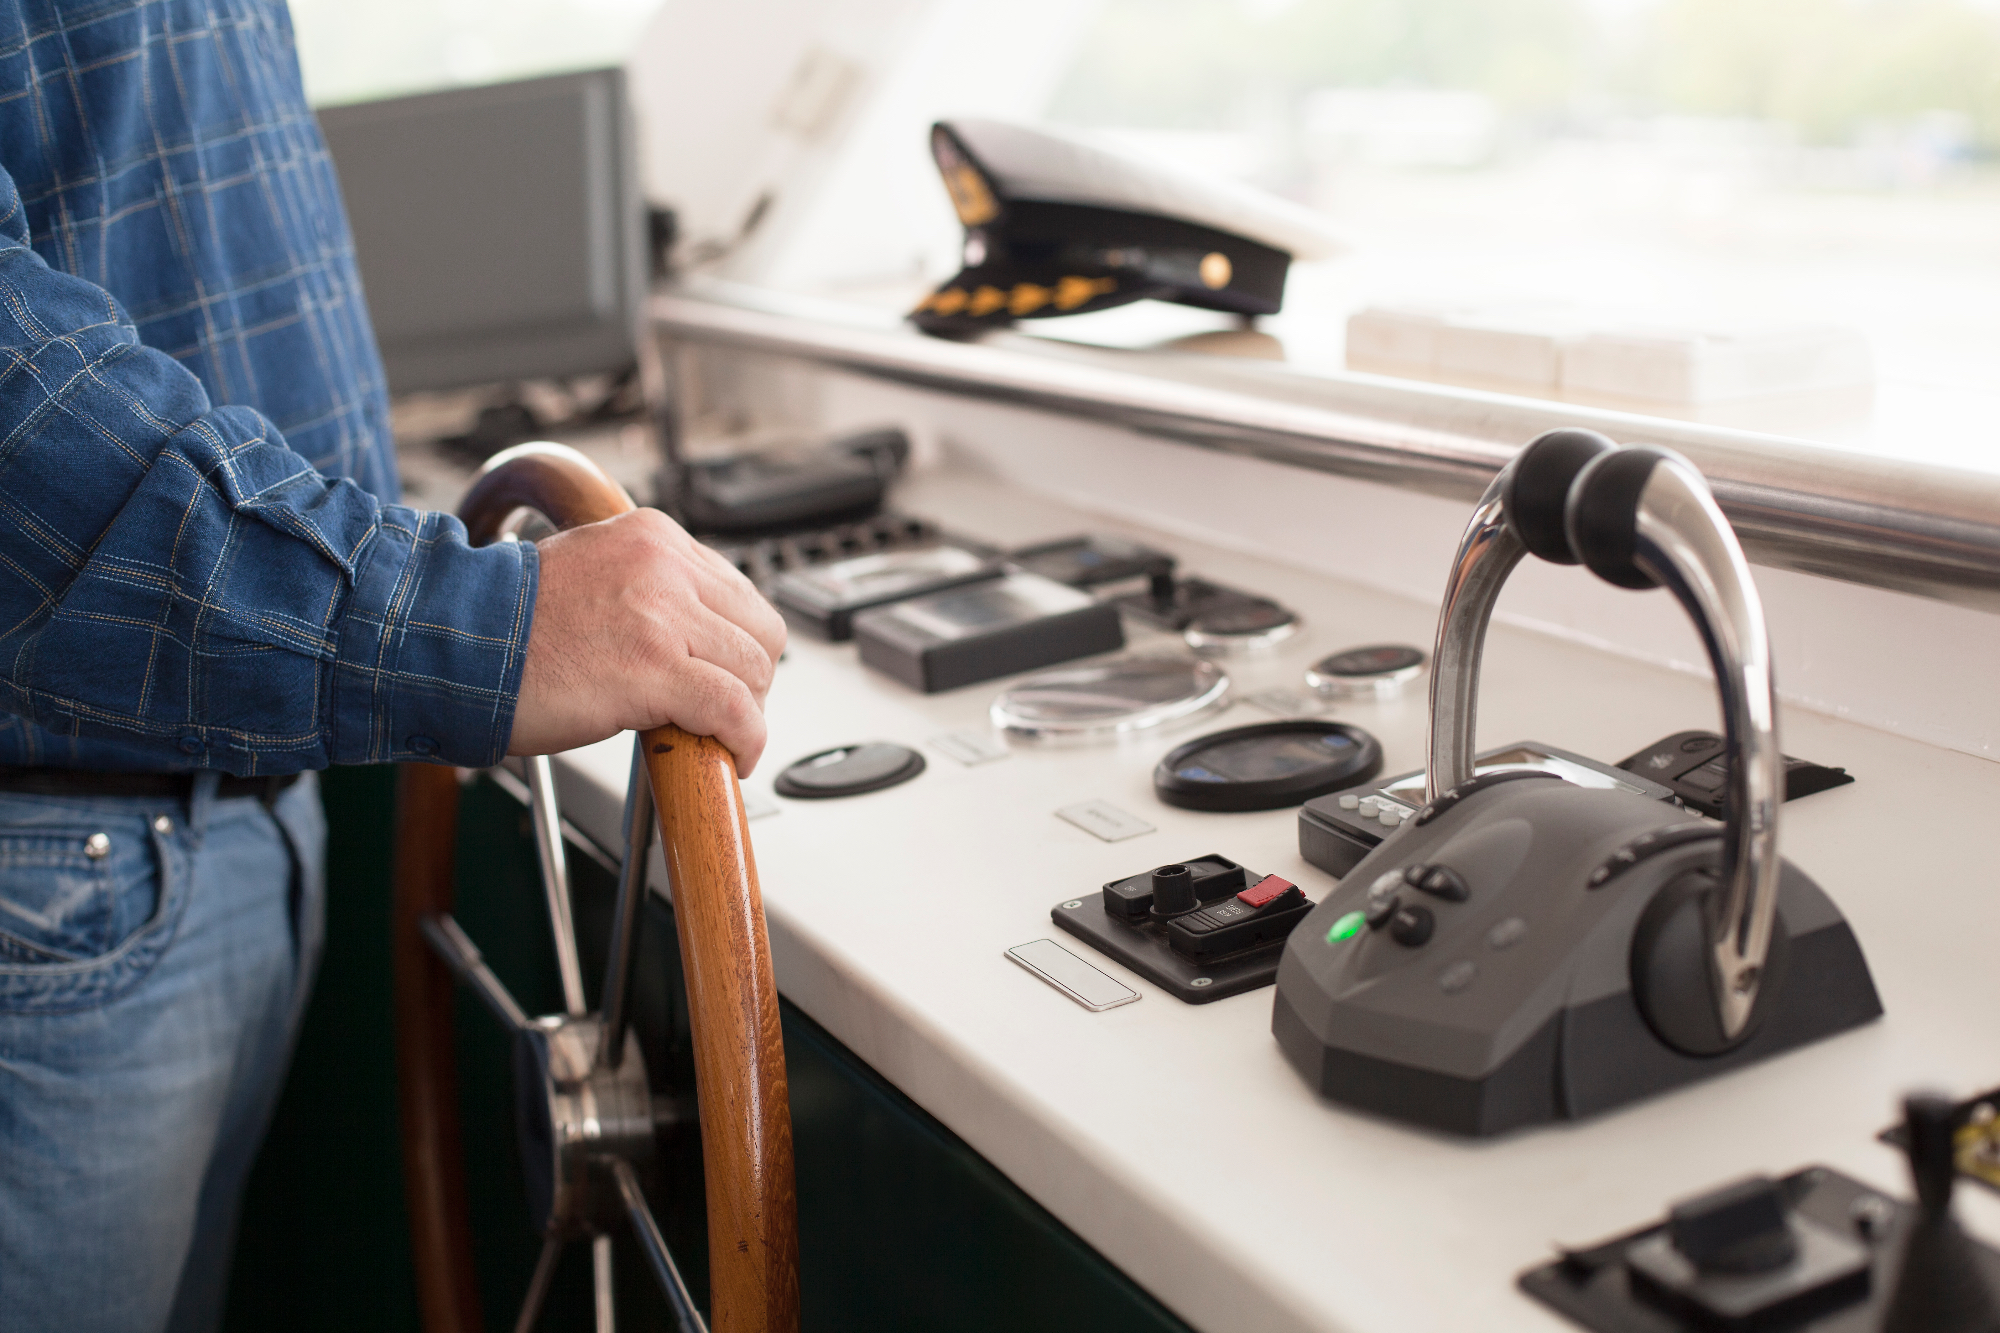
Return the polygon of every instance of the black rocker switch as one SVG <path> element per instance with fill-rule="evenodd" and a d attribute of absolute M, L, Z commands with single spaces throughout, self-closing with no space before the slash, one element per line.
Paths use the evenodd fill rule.
<path fill-rule="evenodd" d="M 1314 906 L 1295 885 L 1273 874 L 1225 900 L 1179 917 L 1166 926 L 1166 938 L 1175 952 L 1192 959 L 1207 959 L 1282 940 Z"/>
<path fill-rule="evenodd" d="M 1248 884 L 1247 875 L 1242 866 L 1227 858 L 1211 854 L 1179 863 L 1188 873 L 1187 880 L 1191 896 L 1183 900 L 1169 875 L 1168 901 L 1185 904 L 1177 907 L 1162 907 L 1155 918 L 1155 882 L 1158 875 L 1176 867 L 1165 866 L 1103 885 L 1103 900 L 1106 913 L 1115 918 L 1130 921 L 1164 918 L 1237 892 Z"/>

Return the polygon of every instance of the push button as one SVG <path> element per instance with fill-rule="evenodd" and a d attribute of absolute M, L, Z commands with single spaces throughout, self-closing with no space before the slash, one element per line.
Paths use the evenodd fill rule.
<path fill-rule="evenodd" d="M 1392 871 L 1379 876 L 1371 886 L 1363 908 L 1369 928 L 1378 929 L 1384 925 L 1400 900 L 1399 895 L 1405 884 L 1405 871 Z"/>
<path fill-rule="evenodd" d="M 1463 902 L 1469 898 L 1469 888 L 1458 873 L 1446 866 L 1431 866 L 1413 886 L 1423 892 L 1446 901 Z"/>
<path fill-rule="evenodd" d="M 1476 964 L 1469 960 L 1464 960 L 1447 967 L 1438 977 L 1438 983 L 1441 990 L 1448 994 L 1456 994 L 1468 988 L 1476 977 L 1477 971 Z"/>
<path fill-rule="evenodd" d="M 1396 909 L 1389 919 L 1388 926 L 1390 937 L 1403 946 L 1413 948 L 1420 947 L 1430 939 L 1435 930 L 1435 918 L 1430 909 L 1418 904 L 1403 904 Z"/>
<path fill-rule="evenodd" d="M 1509 917 L 1495 924 L 1487 934 L 1487 943 L 1489 948 L 1496 951 L 1508 949 L 1520 941 L 1528 932 L 1528 926 L 1525 920 L 1519 917 Z"/>

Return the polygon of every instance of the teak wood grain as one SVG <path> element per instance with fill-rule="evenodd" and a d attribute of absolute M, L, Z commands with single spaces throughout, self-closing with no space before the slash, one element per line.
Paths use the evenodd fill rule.
<path fill-rule="evenodd" d="M 392 933 L 392 967 L 396 1022 L 397 1081 L 406 1197 L 420 1316 L 427 1333 L 481 1333 L 483 1326 L 475 1275 L 465 1183 L 453 1038 L 454 977 L 426 944 L 419 925 L 426 916 L 452 911 L 455 876 L 455 841 L 459 796 L 456 771 L 447 766 L 404 764 L 398 774 Z"/>
<path fill-rule="evenodd" d="M 777 995 L 759 886 L 733 756 L 717 741 L 670 725 L 645 732 L 642 737 L 670 882 L 690 1010 L 708 1206 L 712 1328 L 718 1333 L 795 1333 L 798 1327 L 797 1246 L 792 1137 Z M 635 508 L 624 491 L 581 455 L 560 446 L 531 443 L 495 456 L 459 510 L 475 543 L 493 539 L 511 514 L 522 508 L 537 510 L 560 529 L 602 520 Z"/>

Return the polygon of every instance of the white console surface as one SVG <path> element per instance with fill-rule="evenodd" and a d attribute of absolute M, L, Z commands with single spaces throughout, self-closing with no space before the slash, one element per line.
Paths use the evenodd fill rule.
<path fill-rule="evenodd" d="M 1320 1100 L 1286 1062 L 1270 1034 L 1272 990 L 1187 1006 L 1052 925 L 1052 906 L 1158 864 L 1212 852 L 1293 881 L 1318 900 L 1335 882 L 1298 856 L 1295 809 L 1229 816 L 1169 809 L 1152 796 L 1150 770 L 1165 749 L 1202 731 L 1273 719 L 1241 695 L 1299 681 L 1306 664 L 1338 648 L 1391 641 L 1430 647 L 1436 608 L 1081 513 L 979 476 L 945 473 L 906 484 L 897 507 L 1005 546 L 1089 531 L 1118 531 L 1177 554 L 1183 571 L 1272 595 L 1303 614 L 1307 631 L 1239 677 L 1238 703 L 1187 728 L 1117 748 L 1016 748 L 1004 759 L 966 767 L 929 742 L 950 731 L 984 732 L 998 681 L 927 698 L 860 666 L 853 647 L 794 637 L 769 699 L 770 747 L 745 793 L 780 810 L 751 824 L 780 991 L 1190 1324 L 1207 1333 L 1551 1330 L 1572 1327 L 1516 1290 L 1515 1277 L 1563 1244 L 1585 1244 L 1657 1218 L 1668 1203 L 1746 1174 L 1824 1163 L 1906 1196 L 1901 1157 L 1874 1141 L 1906 1090 L 1927 1086 L 1963 1096 L 2000 1083 L 2000 881 L 1992 868 L 2000 765 L 1793 708 L 1781 720 L 1786 752 L 1850 770 L 1857 782 L 1783 807 L 1782 849 L 1844 909 L 1870 961 L 1888 1016 L 1860 1031 L 1591 1120 L 1468 1142 L 1404 1127 Z M 1719 726 L 1709 682 L 1502 626 L 1489 637 L 1479 731 L 1481 748 L 1529 738 L 1612 762 L 1673 731 Z M 771 778 L 794 758 L 869 739 L 920 748 L 930 767 L 905 785 L 844 800 L 793 801 L 771 795 Z M 615 846 L 630 743 L 623 738 L 561 757 L 566 815 L 604 846 Z M 1141 1002 L 1091 1013 L 1004 957 L 1007 947 L 1048 937 L 1140 992 Z M 1343 704 L 1328 715 L 1371 730 L 1386 749 L 1386 776 L 1422 765 L 1424 681 L 1398 702 Z M 1058 806 L 1103 799 L 1157 831 L 1110 843 L 1055 817 Z M 1987 1239 L 2000 1241 L 2000 1197 L 1966 1186 L 1959 1215 Z M 1663 617 L 1681 614 L 1664 593 L 1650 593 Z"/>

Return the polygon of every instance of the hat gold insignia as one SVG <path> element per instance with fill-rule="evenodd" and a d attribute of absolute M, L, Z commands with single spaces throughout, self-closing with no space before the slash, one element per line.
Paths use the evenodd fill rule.
<path fill-rule="evenodd" d="M 1008 302 L 1009 312 L 1017 317 L 1028 316 L 1049 302 L 1054 294 L 1046 287 L 1031 283 L 1019 283 L 1013 289 Z"/>
<path fill-rule="evenodd" d="M 957 161 L 943 170 L 943 179 L 961 223 L 968 227 L 977 227 L 991 221 L 998 213 L 998 206 L 986 181 L 978 170 L 965 161 Z"/>
<path fill-rule="evenodd" d="M 973 294 L 966 313 L 974 317 L 984 317 L 1006 306 L 1008 301 L 1007 294 L 996 287 L 989 285 L 981 285 Z"/>
<path fill-rule="evenodd" d="M 1198 274 L 1204 285 L 1213 290 L 1218 290 L 1227 286 L 1233 275 L 1233 265 L 1226 255 L 1218 251 L 1212 251 L 1205 255 L 1199 263 Z"/>
<path fill-rule="evenodd" d="M 953 287 L 936 293 L 925 302 L 924 306 L 942 315 L 948 316 L 956 314 L 966 306 L 970 297 L 962 288 Z"/>
<path fill-rule="evenodd" d="M 1109 294 L 1117 290 L 1117 281 L 1109 276 L 1092 279 L 1071 275 L 1061 278 L 1056 287 L 1054 301 L 1059 310 L 1072 311 L 1099 294 Z"/>

